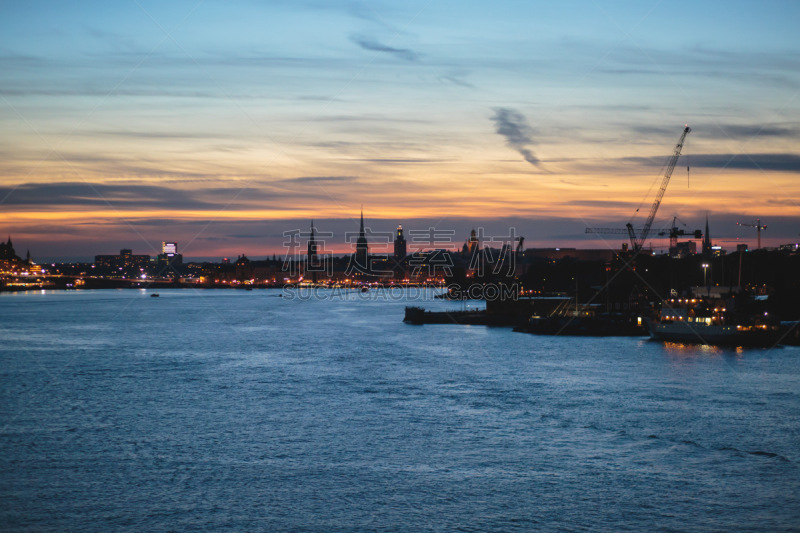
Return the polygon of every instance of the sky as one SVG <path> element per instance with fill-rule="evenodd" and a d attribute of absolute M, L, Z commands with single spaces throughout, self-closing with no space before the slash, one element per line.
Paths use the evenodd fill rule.
<path fill-rule="evenodd" d="M 736 224 L 761 222 L 764 247 L 800 241 L 800 33 L 800 2 L 598 1 L 440 1 L 172 1 L 113 1 L 0 2 L 0 234 L 10 234 L 19 254 L 29 248 L 34 260 L 86 259 L 128 248 L 139 254 L 158 254 L 162 241 L 175 241 L 186 258 L 217 258 L 245 253 L 253 259 L 284 253 L 292 232 L 310 226 L 331 234 L 324 247 L 335 254 L 352 250 L 346 234 L 357 230 L 362 206 L 367 227 L 376 232 L 434 229 L 457 247 L 475 226 L 490 235 L 522 234 L 526 247 L 619 248 L 625 235 L 586 235 L 585 227 L 642 227 L 684 124 L 692 128 L 653 225 L 656 230 L 676 223 L 686 230 L 703 229 L 708 215 L 711 238 L 724 247 L 756 243 L 756 229 Z M 654 250 L 664 250 L 669 243 L 660 237 L 651 241 Z M 449 246 L 420 240 L 417 247 Z"/>

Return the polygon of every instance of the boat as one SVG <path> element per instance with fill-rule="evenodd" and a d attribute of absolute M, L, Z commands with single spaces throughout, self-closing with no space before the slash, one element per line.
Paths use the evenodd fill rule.
<path fill-rule="evenodd" d="M 710 300 L 702 298 L 674 298 L 663 302 L 660 312 L 652 317 L 645 317 L 645 323 L 651 338 L 658 341 L 699 344 L 738 346 L 772 347 L 780 343 L 782 332 L 780 326 L 767 313 L 735 312 L 732 308 L 733 302 L 722 300 Z"/>
<path fill-rule="evenodd" d="M 574 298 L 556 297 L 547 299 L 556 304 L 547 313 L 535 314 L 528 317 L 524 322 L 515 327 L 515 331 L 541 335 L 588 336 L 600 337 L 613 336 L 644 336 L 648 335 L 639 313 L 631 311 L 618 312 L 604 311 L 602 304 L 590 303 L 580 303 Z"/>
<path fill-rule="evenodd" d="M 641 322 L 639 317 L 632 314 L 618 313 L 604 313 L 591 316 L 568 316 L 564 315 L 538 316 L 533 316 L 522 326 L 515 328 L 516 331 L 542 335 L 589 336 L 603 337 L 610 336 L 646 336 L 647 332 Z"/>
<path fill-rule="evenodd" d="M 149 296 L 154 298 L 156 297 L 158 297 L 161 295 L 158 293 L 153 293 Z"/>

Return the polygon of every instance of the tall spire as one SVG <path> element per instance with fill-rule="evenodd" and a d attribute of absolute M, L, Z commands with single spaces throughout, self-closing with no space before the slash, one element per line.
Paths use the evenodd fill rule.
<path fill-rule="evenodd" d="M 312 218 L 311 223 L 311 228 L 310 237 L 308 242 L 307 259 L 305 271 L 307 277 L 309 270 L 311 273 L 311 281 L 316 284 L 317 280 L 317 272 L 319 268 L 318 247 L 315 238 L 315 233 L 314 222 Z"/>
<path fill-rule="evenodd" d="M 318 252 L 318 246 L 315 239 L 315 233 L 314 222 L 312 218 L 311 223 L 311 228 L 310 237 L 308 243 L 308 260 L 313 263 L 316 262 L 316 256 Z"/>
<path fill-rule="evenodd" d="M 360 221 L 360 229 L 359 236 L 356 243 L 356 249 L 355 260 L 358 268 L 360 268 L 362 273 L 368 273 L 369 269 L 369 255 L 368 244 L 365 232 L 363 214 L 363 207 L 362 205 Z"/>
<path fill-rule="evenodd" d="M 406 257 L 407 253 L 406 239 L 404 238 L 403 229 L 402 225 L 398 225 L 396 234 L 396 238 L 394 242 L 394 256 L 397 261 L 402 261 Z"/>
<path fill-rule="evenodd" d="M 360 223 L 360 228 L 359 237 L 357 243 L 358 247 L 364 246 L 362 247 L 366 248 L 367 244 L 365 233 L 363 213 L 363 206 L 361 210 Z"/>
<path fill-rule="evenodd" d="M 363 205 L 361 209 L 360 222 L 360 228 L 359 237 L 357 242 L 359 246 L 367 247 L 367 242 L 365 234 L 364 222 L 363 213 Z"/>
<path fill-rule="evenodd" d="M 712 246 L 710 236 L 708 217 L 708 213 L 706 216 L 705 232 L 703 240 L 702 251 L 703 255 L 710 255 L 712 251 Z"/>

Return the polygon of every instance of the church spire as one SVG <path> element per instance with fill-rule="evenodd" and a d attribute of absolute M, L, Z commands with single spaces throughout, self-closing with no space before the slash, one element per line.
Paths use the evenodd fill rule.
<path fill-rule="evenodd" d="M 362 205 L 360 220 L 360 227 L 359 236 L 356 243 L 356 250 L 355 259 L 357 267 L 363 273 L 369 272 L 369 255 L 368 244 L 365 232 L 363 213 L 363 207 Z"/>
<path fill-rule="evenodd" d="M 363 206 L 361 210 L 360 223 L 360 228 L 359 235 L 357 243 L 357 247 L 361 248 L 363 246 L 366 250 L 367 242 L 365 232 L 364 223 L 363 210 Z"/>
<path fill-rule="evenodd" d="M 311 223 L 311 228 L 310 237 L 308 243 L 308 250 L 307 261 L 305 269 L 306 275 L 307 277 L 309 272 L 311 272 L 311 281 L 316 284 L 317 280 L 317 272 L 319 267 L 318 248 L 315 238 L 315 233 L 314 222 L 312 218 Z"/>
<path fill-rule="evenodd" d="M 318 248 L 315 238 L 315 233 L 314 222 L 312 218 L 311 223 L 311 228 L 310 237 L 308 243 L 308 256 L 309 262 L 315 262 Z"/>
<path fill-rule="evenodd" d="M 712 245 L 710 237 L 709 225 L 708 218 L 708 213 L 706 216 L 705 232 L 703 240 L 702 249 L 702 253 L 705 255 L 711 255 L 712 251 Z"/>

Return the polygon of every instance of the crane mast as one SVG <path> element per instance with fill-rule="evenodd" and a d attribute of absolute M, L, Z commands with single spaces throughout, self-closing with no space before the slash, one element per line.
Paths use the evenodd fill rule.
<path fill-rule="evenodd" d="M 758 245 L 757 249 L 761 249 L 761 231 L 767 229 L 767 225 L 761 225 L 760 220 L 758 218 L 755 224 L 746 224 L 737 222 L 737 225 L 756 228 L 758 232 Z"/>
<path fill-rule="evenodd" d="M 631 223 L 626 224 L 626 228 L 634 251 L 639 251 L 643 246 L 648 235 L 674 169 L 681 153 L 686 136 L 691 132 L 691 128 L 687 125 L 674 149 L 674 151 L 667 164 L 666 171 L 662 180 L 661 185 L 648 217 L 638 237 Z"/>

